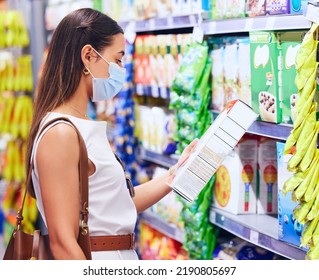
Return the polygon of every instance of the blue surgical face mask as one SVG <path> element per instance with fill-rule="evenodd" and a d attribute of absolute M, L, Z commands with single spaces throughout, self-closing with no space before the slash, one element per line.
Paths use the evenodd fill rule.
<path fill-rule="evenodd" d="M 108 62 L 103 56 L 93 49 L 105 62 L 109 64 L 109 78 L 95 78 L 91 71 L 87 68 L 90 73 L 92 77 L 93 91 L 92 102 L 102 101 L 106 100 L 111 99 L 118 94 L 118 93 L 122 88 L 125 82 L 126 76 L 126 69 L 120 66 L 113 62 Z"/>

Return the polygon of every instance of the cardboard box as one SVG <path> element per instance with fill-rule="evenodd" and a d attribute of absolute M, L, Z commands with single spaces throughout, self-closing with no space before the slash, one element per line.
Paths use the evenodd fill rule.
<path fill-rule="evenodd" d="M 232 152 L 230 153 L 216 172 L 214 187 L 213 202 L 214 207 L 227 211 L 234 214 L 241 214 L 256 213 L 257 193 L 257 165 L 258 143 L 257 139 L 252 139 L 244 137 L 238 144 Z"/>
<path fill-rule="evenodd" d="M 296 75 L 295 61 L 297 53 L 301 45 L 302 39 L 305 33 L 305 32 L 280 32 L 281 44 L 281 65 L 278 67 L 281 68 L 282 82 L 281 89 L 282 101 L 282 123 L 292 124 L 296 116 L 296 102 L 299 96 L 298 93 L 298 89 L 294 82 Z"/>
<path fill-rule="evenodd" d="M 251 124 L 256 120 L 257 114 L 246 104 L 239 100 L 235 100 L 228 103 L 223 111 L 219 115 L 201 138 L 195 150 L 184 165 L 177 169 L 176 175 L 171 185 L 172 188 L 181 196 L 188 201 L 193 201 L 198 195 L 211 178 L 225 158 L 233 149 L 237 144 Z"/>
<path fill-rule="evenodd" d="M 289 1 L 291 0 L 281 0 L 277 1 L 271 0 L 266 0 L 266 15 L 272 15 L 285 14 L 289 14 L 290 10 L 290 5 Z"/>
<path fill-rule="evenodd" d="M 279 57 L 280 44 L 276 33 L 272 32 L 250 32 L 251 68 L 251 80 L 252 102 L 253 109 L 260 115 L 260 119 L 267 122 L 280 123 L 282 116 L 282 111 L 280 106 L 279 85 L 278 63 Z"/>
<path fill-rule="evenodd" d="M 259 142 L 258 153 L 258 158 L 259 180 L 258 188 L 257 211 L 258 214 L 276 214 L 278 211 L 278 204 L 277 195 L 278 191 L 277 184 L 277 162 L 276 145 L 276 141 L 268 138 L 261 138 Z"/>
<path fill-rule="evenodd" d="M 290 13 L 293 14 L 303 14 L 303 12 L 308 2 L 308 0 L 290 0 Z"/>
<path fill-rule="evenodd" d="M 246 1 L 246 12 L 247 16 L 252 17 L 265 15 L 266 11 L 266 0 L 255 0 L 251 1 Z"/>
<path fill-rule="evenodd" d="M 294 173 L 287 171 L 287 163 L 291 156 L 292 155 L 284 155 L 284 150 L 285 144 L 277 141 L 277 149 L 278 183 L 278 239 L 299 247 L 300 245 L 300 239 L 303 229 L 303 225 L 296 221 L 293 215 L 293 209 L 299 204 L 294 202 L 293 202 L 291 198 L 292 192 L 288 192 L 285 196 L 282 191 L 284 184 Z"/>

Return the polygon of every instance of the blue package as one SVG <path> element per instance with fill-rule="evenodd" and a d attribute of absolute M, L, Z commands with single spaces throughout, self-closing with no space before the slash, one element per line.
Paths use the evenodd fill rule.
<path fill-rule="evenodd" d="M 308 0 L 290 0 L 290 14 L 302 14 L 304 9 L 307 4 Z"/>

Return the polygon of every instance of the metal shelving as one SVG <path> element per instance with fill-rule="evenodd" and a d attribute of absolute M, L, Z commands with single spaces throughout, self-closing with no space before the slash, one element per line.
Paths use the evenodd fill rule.
<path fill-rule="evenodd" d="M 148 150 L 142 147 L 140 147 L 139 150 L 139 158 L 146 161 L 152 162 L 156 164 L 160 165 L 164 167 L 169 168 L 173 165 L 177 163 L 178 159 L 178 156 L 171 156 L 167 155 L 159 154 L 153 151 Z"/>
<path fill-rule="evenodd" d="M 206 20 L 206 14 L 199 15 L 197 14 L 191 14 L 193 15 L 170 16 L 166 18 L 153 18 L 140 21 L 124 22 L 120 22 L 120 25 L 125 29 L 129 23 L 132 24 L 131 28 L 137 32 L 143 32 L 165 30 L 187 28 L 191 28 L 198 24 L 199 19 L 203 17 L 202 27 L 206 35 L 233 33 L 254 31 L 263 30 L 276 30 L 309 29 L 312 23 L 302 15 L 286 15 L 268 16 L 249 18 L 228 19 L 222 20 Z"/>
<path fill-rule="evenodd" d="M 152 211 L 145 211 L 139 215 L 139 218 L 146 223 L 160 232 L 175 240 L 176 240 L 181 243 L 183 243 L 184 239 L 184 235 L 185 235 L 183 231 L 175 225 L 164 221 L 161 217 L 156 214 L 151 212 Z"/>
<path fill-rule="evenodd" d="M 292 129 L 292 125 L 286 125 L 271 123 L 263 122 L 259 121 L 255 121 L 250 127 L 247 132 L 247 133 L 256 135 L 263 136 L 279 140 L 285 141 L 288 137 L 289 136 Z"/>
<path fill-rule="evenodd" d="M 219 209 L 211 208 L 210 217 L 210 222 L 237 236 L 250 242 L 287 258 L 292 259 L 301 260 L 305 259 L 306 252 L 299 248 L 279 240 L 278 239 L 278 224 L 277 218 L 267 215 L 248 214 L 246 215 L 234 215 Z"/>

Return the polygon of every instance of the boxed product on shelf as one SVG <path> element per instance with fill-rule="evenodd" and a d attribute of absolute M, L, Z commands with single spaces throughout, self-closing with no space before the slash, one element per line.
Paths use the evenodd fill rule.
<path fill-rule="evenodd" d="M 266 0 L 247 0 L 246 5 L 246 12 L 247 16 L 252 17 L 265 15 L 266 11 Z"/>
<path fill-rule="evenodd" d="M 250 32 L 251 68 L 251 82 L 252 102 L 253 110 L 260 115 L 260 119 L 267 122 L 280 123 L 282 116 L 282 111 L 280 105 L 279 84 L 278 71 L 279 41 L 276 33 L 272 32 Z"/>
<path fill-rule="evenodd" d="M 300 239 L 304 226 L 295 219 L 293 214 L 293 210 L 299 203 L 292 201 L 292 192 L 288 192 L 285 196 L 282 191 L 285 182 L 294 174 L 287 170 L 287 164 L 292 155 L 290 154 L 284 155 L 285 143 L 277 142 L 277 155 L 278 177 L 278 238 L 283 241 L 294 245 L 300 247 Z"/>
<path fill-rule="evenodd" d="M 225 17 L 226 9 L 226 5 L 225 1 L 216 0 L 212 0 L 212 18 L 215 19 L 223 19 Z"/>
<path fill-rule="evenodd" d="M 244 136 L 235 148 L 226 158 L 216 172 L 214 185 L 213 206 L 224 210 L 234 214 L 241 214 L 256 213 L 257 191 L 257 161 L 258 143 L 257 139 L 245 137 Z"/>
<path fill-rule="evenodd" d="M 258 153 L 258 160 L 259 182 L 258 187 L 257 210 L 257 214 L 278 214 L 278 202 L 277 195 L 278 191 L 277 182 L 277 163 L 276 144 L 276 140 L 268 138 L 262 137 L 259 142 Z"/>
<path fill-rule="evenodd" d="M 236 18 L 245 17 L 245 8 L 246 0 L 226 0 L 220 2 L 225 2 L 225 13 L 224 17 L 227 18 Z"/>
<path fill-rule="evenodd" d="M 266 14 L 269 15 L 288 14 L 289 14 L 290 10 L 290 5 L 289 0 L 280 0 L 276 1 L 272 0 L 266 0 Z"/>
<path fill-rule="evenodd" d="M 188 201 L 193 201 L 212 177 L 225 158 L 237 144 L 251 124 L 256 120 L 257 114 L 246 104 L 240 100 L 235 100 L 228 103 L 225 108 L 206 131 L 199 141 L 194 151 L 184 165 L 177 169 L 176 174 L 171 186 L 175 192 L 176 192 Z"/>
<path fill-rule="evenodd" d="M 293 14 L 302 14 L 308 2 L 308 0 L 290 0 L 290 13 Z"/>
<path fill-rule="evenodd" d="M 282 84 L 281 88 L 282 94 L 282 122 L 292 124 L 296 116 L 296 102 L 299 96 L 297 87 L 293 81 L 295 80 L 296 76 L 296 70 L 295 61 L 297 53 L 300 47 L 304 32 L 280 32 L 281 46 L 281 66 Z"/>

